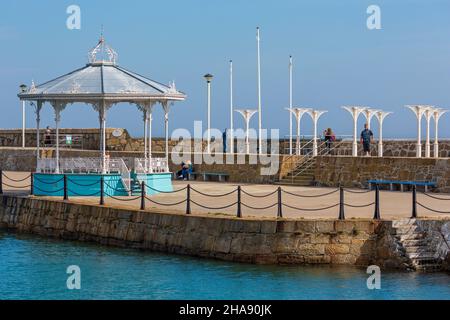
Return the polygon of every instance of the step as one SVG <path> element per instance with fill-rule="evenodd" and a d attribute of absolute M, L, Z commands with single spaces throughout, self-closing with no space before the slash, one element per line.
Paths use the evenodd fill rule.
<path fill-rule="evenodd" d="M 395 228 L 395 233 L 398 235 L 403 235 L 416 233 L 421 232 L 418 226 L 414 225 L 410 225 L 412 226 L 401 227 L 399 228 Z"/>
<path fill-rule="evenodd" d="M 416 266 L 415 265 L 416 270 L 421 271 L 428 271 L 426 272 L 435 271 L 441 271 L 442 269 L 442 265 L 440 264 L 428 264 L 430 265 Z"/>
<path fill-rule="evenodd" d="M 416 261 L 423 261 L 436 260 L 433 253 L 429 251 L 425 252 L 419 253 L 408 253 L 408 257 L 413 260 Z"/>
<path fill-rule="evenodd" d="M 404 240 L 402 243 L 405 248 L 407 247 L 422 246 L 427 246 L 428 244 L 428 240 L 426 239 L 415 239 L 411 240 Z"/>
<path fill-rule="evenodd" d="M 429 248 L 426 246 L 404 246 L 405 250 L 408 254 L 419 253 L 427 253 L 429 252 Z"/>
<path fill-rule="evenodd" d="M 413 225 L 416 221 L 416 219 L 401 219 L 397 220 L 394 220 L 392 224 L 393 227 L 395 228 L 404 226 L 409 225 Z"/>
<path fill-rule="evenodd" d="M 414 240 L 425 239 L 426 235 L 424 232 L 416 232 L 416 233 L 401 235 L 396 235 L 394 236 L 398 239 L 403 243 L 405 241 L 410 240 Z"/>

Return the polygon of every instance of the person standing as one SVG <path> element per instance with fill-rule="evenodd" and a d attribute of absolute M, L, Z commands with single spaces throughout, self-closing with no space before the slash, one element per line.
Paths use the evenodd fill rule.
<path fill-rule="evenodd" d="M 226 153 L 227 149 L 227 129 L 224 129 L 224 130 L 222 134 L 223 149 L 223 153 Z"/>
<path fill-rule="evenodd" d="M 363 151 L 365 156 L 370 156 L 371 143 L 373 142 L 373 134 L 371 130 L 369 128 L 368 130 L 368 126 L 367 122 L 364 126 L 364 130 L 361 132 L 361 136 L 360 140 L 362 145 L 363 145 Z"/>
<path fill-rule="evenodd" d="M 327 154 L 331 154 L 332 143 L 334 142 L 336 138 L 331 128 L 329 128 L 324 131 L 324 138 L 327 150 Z"/>

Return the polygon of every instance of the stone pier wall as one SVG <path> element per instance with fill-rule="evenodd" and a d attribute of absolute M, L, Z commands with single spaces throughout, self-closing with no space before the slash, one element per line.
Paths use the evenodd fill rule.
<path fill-rule="evenodd" d="M 10 228 L 20 232 L 36 234 L 55 238 L 96 242 L 107 245 L 120 246 L 205 257 L 234 261 L 267 264 L 298 264 L 307 263 L 367 265 L 374 259 L 375 231 L 379 223 L 372 221 L 346 221 L 324 220 L 317 221 L 267 220 L 260 220 L 214 217 L 177 215 L 159 212 L 148 212 L 118 209 L 108 207 L 92 206 L 46 200 L 8 196 L 0 196 L 0 228 Z"/>
<path fill-rule="evenodd" d="M 371 179 L 396 180 L 419 181 L 435 181 L 438 186 L 437 191 L 442 192 L 450 192 L 450 159 L 400 158 L 393 158 L 385 157 L 381 158 L 373 157 L 317 157 L 315 171 L 315 182 L 320 185 L 328 186 L 363 187 L 367 185 L 367 181 Z"/>
<path fill-rule="evenodd" d="M 354 220 L 308 220 L 266 219 L 262 220 L 213 216 L 192 216 L 166 213 L 159 211 L 141 211 L 93 205 L 85 205 L 53 200 L 47 200 L 35 198 L 0 195 L 0 228 L 6 228 L 21 232 L 62 239 L 94 242 L 106 245 L 117 246 L 219 259 L 230 261 L 265 264 L 339 264 L 365 266 L 375 264 L 383 268 L 406 268 L 394 240 L 395 231 L 392 227 L 392 221 Z M 441 222 L 423 220 L 422 224 L 432 229 L 436 226 L 442 226 Z"/>

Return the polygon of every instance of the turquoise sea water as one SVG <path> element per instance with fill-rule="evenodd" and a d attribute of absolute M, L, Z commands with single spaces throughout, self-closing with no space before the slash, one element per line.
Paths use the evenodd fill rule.
<path fill-rule="evenodd" d="M 305 266 L 260 266 L 226 262 L 108 247 L 77 242 L 51 240 L 34 236 L 14 234 L 0 231 L 0 299 L 284 299 L 450 299 L 450 275 L 445 273 L 424 274 L 420 273 L 381 272 L 381 290 L 369 290 L 366 285 L 367 275 L 364 268 Z M 69 265 L 78 265 L 81 270 L 81 290 L 69 290 L 66 286 L 67 277 L 66 270 Z"/>

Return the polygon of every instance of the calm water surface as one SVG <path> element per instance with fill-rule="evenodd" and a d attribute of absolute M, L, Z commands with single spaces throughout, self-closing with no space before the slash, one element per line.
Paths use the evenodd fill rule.
<path fill-rule="evenodd" d="M 428 274 L 395 272 L 382 272 L 381 290 L 368 290 L 366 285 L 367 275 L 364 269 L 348 267 L 290 266 L 260 266 L 216 261 L 118 248 L 105 247 L 94 244 L 53 240 L 33 236 L 16 234 L 0 231 L 0 299 L 450 299 L 450 276 L 445 273 Z M 70 265 L 78 265 L 81 269 L 81 290 L 68 290 L 66 286 L 67 275 L 66 268 Z"/>

